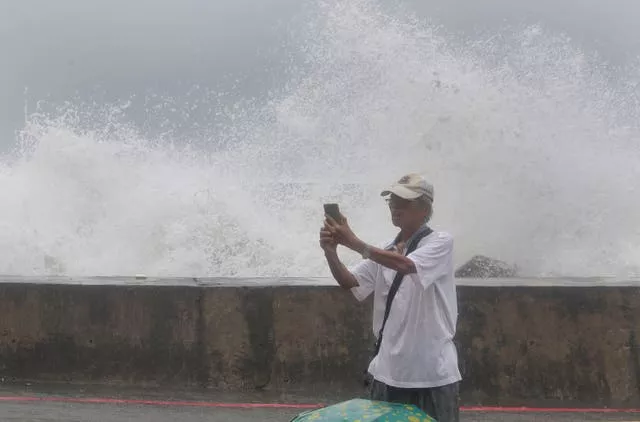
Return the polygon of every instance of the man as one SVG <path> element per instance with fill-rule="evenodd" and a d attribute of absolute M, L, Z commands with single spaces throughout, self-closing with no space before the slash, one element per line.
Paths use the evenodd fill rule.
<path fill-rule="evenodd" d="M 426 225 L 432 215 L 434 194 L 432 185 L 417 173 L 405 176 L 382 193 L 387 199 L 393 224 L 401 230 L 395 240 L 380 248 L 366 244 L 353 233 L 343 215 L 339 222 L 326 215 L 325 224 L 320 233 L 320 243 L 333 276 L 342 287 L 350 290 L 360 302 L 374 292 L 373 329 L 379 341 L 379 349 L 370 363 L 368 370 L 372 377 L 371 396 L 375 400 L 415 404 L 439 422 L 455 422 L 459 421 L 458 384 L 461 379 L 456 348 L 453 341 L 457 322 L 457 299 L 452 257 L 453 238 L 445 232 L 432 232 Z M 342 245 L 362 255 L 363 261 L 348 270 L 340 260 L 337 253 L 337 245 Z M 383 327 L 386 303 L 397 275 L 399 286 L 390 306 L 387 320 Z M 407 249 L 415 237 L 424 236 L 417 244 L 417 248 L 407 255 Z"/>

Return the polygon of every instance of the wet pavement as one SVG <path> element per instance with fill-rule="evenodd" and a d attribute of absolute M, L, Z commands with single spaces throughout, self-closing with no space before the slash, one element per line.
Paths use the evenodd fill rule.
<path fill-rule="evenodd" d="M 5 402 L 0 404 L 0 420 L 4 422 L 86 422 L 90 421 L 109 422 L 167 422 L 171 421 L 190 422 L 202 421 L 213 422 L 228 422 L 243 421 L 252 422 L 263 421 L 267 422 L 276 421 L 288 421 L 299 412 L 290 410 L 236 409 L 229 409 L 135 405 L 56 403 L 9 403 Z"/>
<path fill-rule="evenodd" d="M 188 422 L 204 421 L 211 422 L 256 422 L 289 421 L 305 408 L 273 408 L 262 406 L 283 405 L 295 406 L 316 403 L 300 396 L 296 398 L 263 394 L 236 394 L 193 391 L 170 392 L 157 390 L 131 391 L 116 388 L 61 390 L 57 388 L 15 388 L 4 386 L 0 388 L 0 421 L 5 422 L 132 422 L 167 422 L 171 421 Z M 527 422 L 558 421 L 562 422 L 603 421 L 627 421 L 640 422 L 640 413 L 546 413 L 480 412 L 462 411 L 461 422 L 486 422 L 490 421 Z M 238 408 L 239 404 L 258 408 Z M 332 403 L 341 400 L 331 399 L 323 402 Z"/>
<path fill-rule="evenodd" d="M 29 402 L 19 403 L 3 402 L 0 406 L 0 420 L 4 422 L 86 422 L 90 421 L 111 422 L 167 422 L 171 421 L 190 422 L 202 421 L 213 422 L 256 422 L 289 421 L 300 411 L 289 409 L 234 409 L 154 406 L 150 405 L 128 405 L 106 404 Z M 526 422 L 559 421 L 565 422 L 602 421 L 640 421 L 640 414 L 560 414 L 540 413 L 532 414 L 463 412 L 460 420 L 470 422 L 500 421 L 509 422 Z"/>

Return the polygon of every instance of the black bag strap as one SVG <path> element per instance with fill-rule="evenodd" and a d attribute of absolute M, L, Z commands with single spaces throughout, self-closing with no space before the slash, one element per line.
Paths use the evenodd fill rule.
<path fill-rule="evenodd" d="M 383 332 L 388 318 L 393 300 L 397 292 L 398 291 L 404 275 L 398 272 L 395 277 L 390 289 L 387 297 L 385 311 L 383 320 L 375 346 L 375 349 L 372 358 L 378 354 L 381 344 Z M 434 231 L 427 226 L 423 226 L 410 238 L 408 247 L 405 255 L 408 255 L 415 250 L 422 239 L 432 233 Z M 396 244 L 399 239 L 399 234 L 393 243 Z"/>

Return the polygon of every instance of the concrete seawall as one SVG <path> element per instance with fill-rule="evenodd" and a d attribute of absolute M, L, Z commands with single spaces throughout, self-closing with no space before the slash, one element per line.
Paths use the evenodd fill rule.
<path fill-rule="evenodd" d="M 369 302 L 361 304 L 328 280 L 274 279 L 161 279 L 91 278 L 87 279 L 0 277 L 0 376 L 6 381 L 30 381 L 190 387 L 196 386 L 235 390 L 259 389 L 321 395 L 327 393 L 361 394 L 360 383 L 372 342 Z M 462 396 L 464 404 L 501 405 L 568 405 L 640 407 L 640 282 L 632 280 L 466 280 L 458 287 L 460 308 L 457 340 L 463 374 Z"/>

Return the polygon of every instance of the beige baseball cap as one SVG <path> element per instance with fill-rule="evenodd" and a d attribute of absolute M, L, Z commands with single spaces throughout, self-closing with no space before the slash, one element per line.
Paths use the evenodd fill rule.
<path fill-rule="evenodd" d="M 381 196 L 386 196 L 392 194 L 394 194 L 404 199 L 411 200 L 416 199 L 423 195 L 427 196 L 432 203 L 434 199 L 434 190 L 433 185 L 426 181 L 426 179 L 420 175 L 415 173 L 407 174 L 401 178 L 389 188 L 381 193 Z"/>

